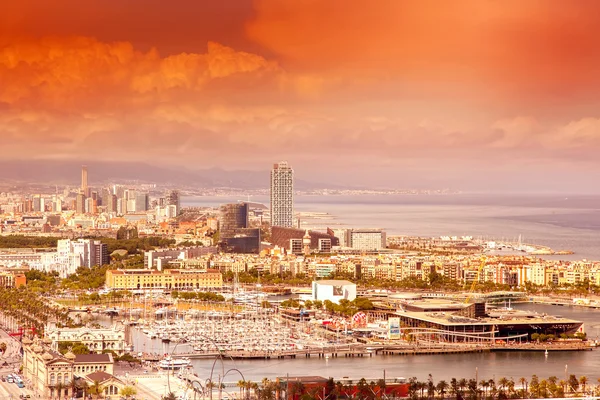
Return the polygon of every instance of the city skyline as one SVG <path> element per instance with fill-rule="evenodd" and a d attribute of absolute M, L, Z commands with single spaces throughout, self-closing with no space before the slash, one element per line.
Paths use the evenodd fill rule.
<path fill-rule="evenodd" d="M 190 171 L 219 167 L 229 170 L 264 171 L 273 160 L 285 159 L 295 166 L 299 178 L 343 185 L 406 188 L 422 185 L 431 188 L 455 188 L 463 190 L 598 192 L 590 183 L 600 170 L 594 154 L 600 145 L 600 118 L 596 92 L 599 86 L 597 45 L 600 37 L 600 4 L 588 1 L 487 2 L 464 0 L 445 5 L 430 2 L 382 1 L 372 6 L 363 1 L 337 2 L 301 1 L 288 4 L 272 0 L 240 0 L 233 5 L 202 1 L 180 1 L 176 8 L 154 0 L 141 7 L 131 4 L 61 0 L 52 7 L 39 0 L 11 3 L 0 17 L 0 134 L 3 139 L 3 161 L 71 162 L 90 165 L 94 162 L 129 162 Z"/>

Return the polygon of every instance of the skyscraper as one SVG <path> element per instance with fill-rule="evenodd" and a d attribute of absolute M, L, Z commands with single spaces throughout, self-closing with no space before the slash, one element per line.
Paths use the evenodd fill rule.
<path fill-rule="evenodd" d="M 89 197 L 88 188 L 88 173 L 87 166 L 83 165 L 85 166 L 82 166 L 81 177 L 81 191 L 83 192 L 84 196 Z"/>
<path fill-rule="evenodd" d="M 271 226 L 293 227 L 293 196 L 294 192 L 293 183 L 293 169 L 284 161 L 274 165 L 271 174 L 270 198 L 271 214 Z"/>
<path fill-rule="evenodd" d="M 167 194 L 166 199 L 166 204 L 170 206 L 175 206 L 175 214 L 179 214 L 181 210 L 180 197 L 180 193 L 176 190 L 172 190 Z"/>
<path fill-rule="evenodd" d="M 230 237 L 235 234 L 236 230 L 243 229 L 248 227 L 248 203 L 233 203 L 231 204 L 226 204 L 221 206 L 221 218 L 220 229 L 221 237 Z"/>

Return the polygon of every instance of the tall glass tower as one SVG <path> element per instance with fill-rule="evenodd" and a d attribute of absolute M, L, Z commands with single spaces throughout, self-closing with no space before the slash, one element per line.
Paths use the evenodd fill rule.
<path fill-rule="evenodd" d="M 271 226 L 293 227 L 293 196 L 294 192 L 293 179 L 293 169 L 289 166 L 287 162 L 283 161 L 274 165 L 271 174 L 270 196 L 271 218 Z"/>

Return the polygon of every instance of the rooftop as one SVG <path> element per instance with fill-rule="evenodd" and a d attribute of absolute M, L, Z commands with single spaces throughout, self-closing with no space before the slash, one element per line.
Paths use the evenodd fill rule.
<path fill-rule="evenodd" d="M 400 316 L 404 316 L 423 321 L 449 326 L 478 325 L 478 326 L 487 325 L 503 325 L 526 324 L 563 324 L 582 323 L 580 321 L 559 317 L 540 314 L 536 314 L 516 312 L 512 312 L 500 314 L 494 314 L 494 317 L 474 318 L 443 312 L 425 312 L 403 311 L 399 311 L 394 314 Z"/>

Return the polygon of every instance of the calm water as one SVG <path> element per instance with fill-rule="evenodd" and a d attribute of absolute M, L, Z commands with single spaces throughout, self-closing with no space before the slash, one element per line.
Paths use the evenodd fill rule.
<path fill-rule="evenodd" d="M 197 360 L 193 362 L 195 372 L 201 377 L 208 378 L 214 365 L 213 379 L 233 368 L 239 369 L 247 380 L 259 381 L 266 377 L 271 378 L 288 375 L 315 375 L 338 378 L 346 376 L 353 378 L 363 377 L 376 379 L 383 376 L 384 370 L 387 377 L 417 377 L 425 380 L 430 372 L 436 380 L 475 377 L 476 369 L 479 379 L 499 378 L 503 376 L 517 379 L 535 374 L 542 377 L 557 376 L 561 378 L 565 375 L 565 366 L 569 374 L 586 375 L 591 383 L 600 377 L 600 348 L 599 350 L 580 352 L 551 352 L 547 358 L 542 352 L 513 352 L 437 355 L 405 356 L 374 356 L 370 358 L 339 358 L 335 359 L 303 358 L 280 360 L 225 361 Z M 514 308 L 533 310 L 583 321 L 590 338 L 596 338 L 600 330 L 600 311 L 580 308 L 524 304 L 518 304 Z M 148 340 L 141 334 L 136 336 L 136 351 L 153 351 L 161 353 L 171 353 L 172 346 L 161 344 L 160 340 Z M 233 371 L 228 373 L 225 381 L 234 382 L 241 379 L 239 374 Z M 184 350 L 180 344 L 175 351 Z"/>
<path fill-rule="evenodd" d="M 517 240 L 520 234 L 524 242 L 549 246 L 555 250 L 572 250 L 577 254 L 559 257 L 563 259 L 584 259 L 600 260 L 600 197 L 596 196 L 514 196 L 458 195 L 430 196 L 423 195 L 405 196 L 360 195 L 356 196 L 295 196 L 295 209 L 299 212 L 321 212 L 330 214 L 326 219 L 306 219 L 302 221 L 302 228 L 349 227 L 369 228 L 373 227 L 386 229 L 389 235 L 431 236 L 452 235 L 467 235 L 492 239 Z M 207 196 L 182 199 L 184 206 L 213 206 L 247 199 L 230 197 Z M 268 205 L 268 196 L 253 196 L 250 200 Z"/>

